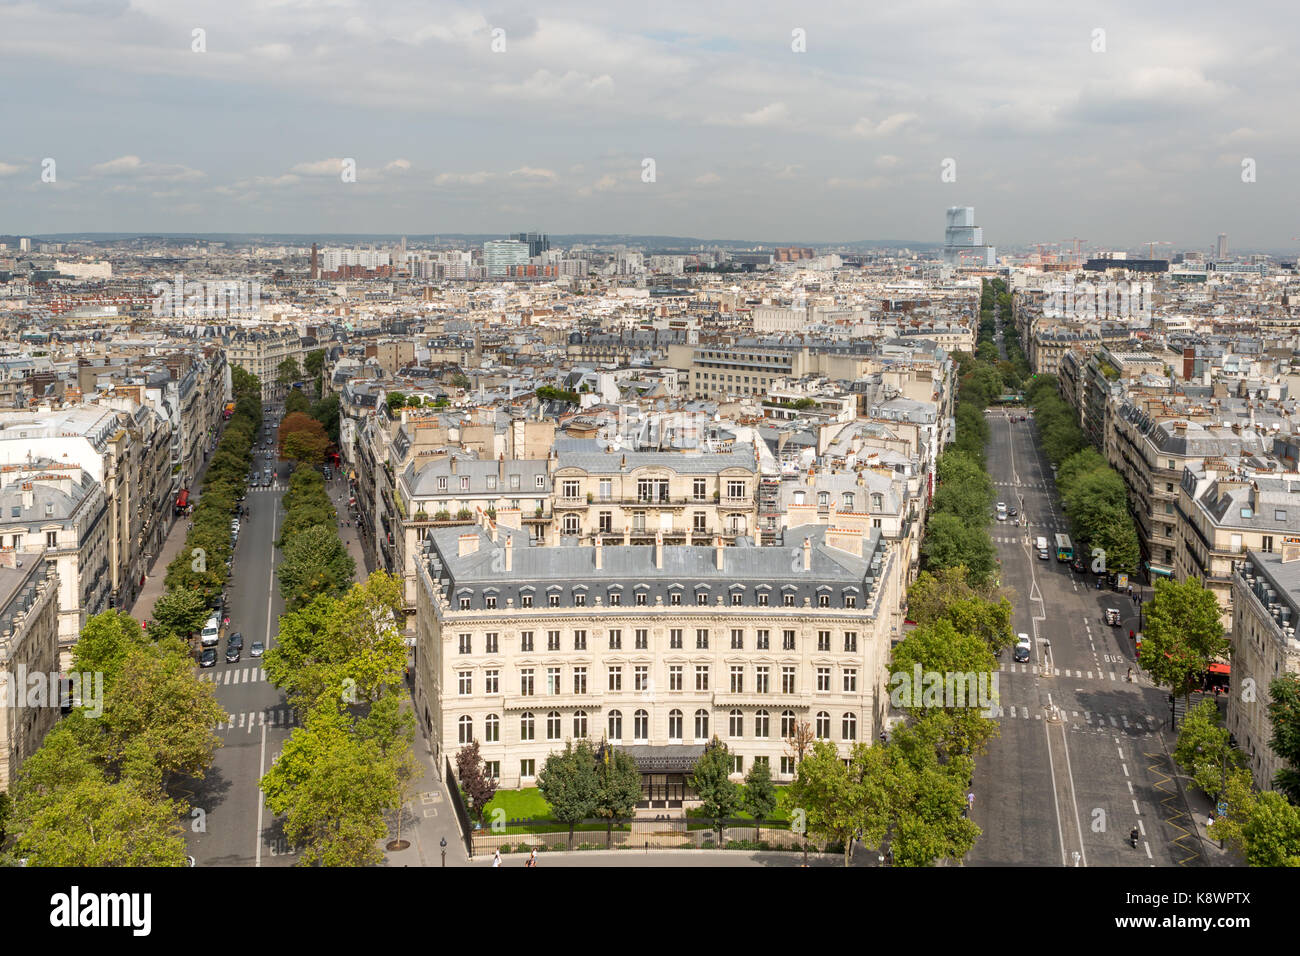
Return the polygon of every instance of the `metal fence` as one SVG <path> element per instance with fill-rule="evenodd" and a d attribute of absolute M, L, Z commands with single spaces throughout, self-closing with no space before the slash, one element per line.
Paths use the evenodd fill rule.
<path fill-rule="evenodd" d="M 472 830 L 469 818 L 460 790 L 454 769 L 449 758 L 445 758 L 445 779 L 451 802 L 459 822 L 461 831 L 465 838 L 467 854 L 472 858 L 475 851 L 476 845 L 471 838 Z"/>
<path fill-rule="evenodd" d="M 496 830 L 490 825 L 470 831 L 471 854 L 490 854 L 499 849 L 503 852 L 528 852 L 533 848 L 545 850 L 624 848 L 633 849 L 685 849 L 716 848 L 802 850 L 805 844 L 804 838 L 779 824 L 757 825 L 753 820 L 729 819 L 723 822 L 722 841 L 718 844 L 718 833 L 703 819 L 677 817 L 657 820 L 643 817 L 611 821 L 598 818 L 587 819 L 576 825 L 571 844 L 567 825 L 550 820 L 510 819 Z M 810 843 L 808 849 L 818 849 Z"/>

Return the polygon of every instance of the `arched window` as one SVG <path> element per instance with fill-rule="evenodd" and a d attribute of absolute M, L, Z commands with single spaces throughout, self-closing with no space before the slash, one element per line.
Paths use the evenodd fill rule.
<path fill-rule="evenodd" d="M 844 713 L 842 720 L 842 735 L 844 740 L 856 740 L 856 715 L 852 713 Z"/>
<path fill-rule="evenodd" d="M 546 732 L 548 740 L 560 740 L 562 735 L 561 726 L 561 717 L 558 711 L 552 711 L 547 714 L 547 725 Z"/>
<path fill-rule="evenodd" d="M 530 712 L 526 712 L 521 715 L 520 722 L 520 739 L 524 741 L 530 741 L 535 739 L 535 722 L 534 714 Z"/>
<path fill-rule="evenodd" d="M 743 725 L 744 721 L 742 711 L 738 709 L 732 709 L 729 714 L 729 737 L 736 738 L 744 737 Z"/>
<path fill-rule="evenodd" d="M 622 737 L 622 716 L 620 711 L 616 710 L 611 710 L 608 715 L 608 736 L 611 741 L 621 741 Z"/>
<path fill-rule="evenodd" d="M 588 717 L 587 712 L 580 710 L 575 712 L 573 720 L 573 735 L 575 739 L 582 739 L 587 737 L 588 733 Z"/>
<path fill-rule="evenodd" d="M 649 721 L 648 712 L 644 710 L 637 710 L 634 714 L 634 739 L 638 742 L 644 742 L 648 740 L 648 723 Z"/>
<path fill-rule="evenodd" d="M 770 734 L 770 714 L 765 710 L 758 710 L 755 715 L 755 737 L 760 738 L 767 738 Z"/>
<path fill-rule="evenodd" d="M 473 733 L 472 720 L 471 716 L 461 716 L 458 720 L 458 739 L 460 744 L 468 744 L 472 742 Z"/>
<path fill-rule="evenodd" d="M 671 743 L 680 743 L 682 738 L 683 724 L 683 713 L 679 710 L 673 709 L 668 716 L 668 735 Z"/>
<path fill-rule="evenodd" d="M 707 742 L 709 737 L 709 716 L 707 710 L 701 709 L 696 711 L 695 716 L 695 733 L 697 742 Z"/>
<path fill-rule="evenodd" d="M 490 714 L 486 717 L 485 724 L 485 742 L 498 742 L 500 739 L 500 719 L 498 715 L 494 714 Z"/>
<path fill-rule="evenodd" d="M 827 740 L 830 736 L 830 715 L 826 712 L 818 712 L 815 719 L 815 735 L 818 740 Z"/>
<path fill-rule="evenodd" d="M 788 738 L 794 735 L 796 719 L 793 711 L 788 710 L 781 713 L 781 737 Z"/>

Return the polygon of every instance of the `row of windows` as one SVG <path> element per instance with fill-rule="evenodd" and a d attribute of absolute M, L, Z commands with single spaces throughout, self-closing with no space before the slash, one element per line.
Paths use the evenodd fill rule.
<path fill-rule="evenodd" d="M 459 491 L 471 491 L 471 476 L 459 476 Z M 508 475 L 509 489 L 521 489 L 521 476 L 517 474 Z M 437 491 L 448 491 L 449 476 L 437 476 Z M 536 489 L 545 489 L 547 476 L 543 474 L 534 475 L 534 485 Z M 497 490 L 497 476 L 489 475 L 486 478 L 486 491 L 492 491 Z"/>
<path fill-rule="evenodd" d="M 629 686 L 632 691 L 654 692 L 654 681 L 650 674 L 650 665 L 633 665 L 629 669 L 631 680 Z M 754 680 L 752 694 L 771 694 L 772 668 L 766 664 L 754 667 Z M 780 694 L 798 694 L 797 667 L 783 664 L 780 671 Z M 529 667 L 519 670 L 519 696 L 536 696 L 537 669 Z M 746 693 L 746 666 L 732 665 L 728 668 L 729 692 L 737 694 Z M 545 695 L 563 694 L 562 667 L 545 667 Z M 694 691 L 705 692 L 710 690 L 712 666 L 708 664 L 694 664 Z M 668 665 L 668 691 L 683 691 L 685 687 L 685 664 Z M 815 668 L 816 692 L 831 693 L 833 682 L 833 669 L 829 666 L 819 666 Z M 572 668 L 572 693 L 579 696 L 588 693 L 588 670 L 584 665 Z M 624 666 L 612 665 L 607 668 L 607 692 L 620 692 L 624 690 Z M 457 671 L 458 696 L 467 697 L 474 695 L 474 670 Z M 501 694 L 500 669 L 484 670 L 485 695 Z M 842 693 L 857 693 L 857 668 L 840 668 Z"/>
<path fill-rule="evenodd" d="M 817 630 L 816 650 L 824 652 L 840 649 L 847 653 L 856 653 L 858 649 L 858 631 L 843 631 L 841 640 L 835 640 L 831 630 Z M 638 650 L 648 650 L 650 646 L 649 628 L 637 628 L 630 631 L 631 647 Z M 713 633 L 709 628 L 695 628 L 694 633 L 694 649 L 709 650 Z M 770 629 L 756 629 L 754 636 L 754 649 L 769 651 L 772 647 L 772 633 Z M 588 630 L 576 629 L 571 632 L 571 648 L 576 651 L 588 651 Z M 500 632 L 484 632 L 484 653 L 495 654 L 500 652 Z M 742 651 L 746 645 L 746 633 L 744 628 L 731 628 L 729 649 Z M 797 631 L 793 629 L 781 629 L 781 650 L 797 651 Z M 606 631 L 609 650 L 622 650 L 624 645 L 624 630 L 616 628 Z M 536 631 L 520 631 L 520 652 L 533 652 L 536 648 Z M 669 649 L 683 649 L 686 629 L 673 627 L 669 631 Z M 463 655 L 473 654 L 473 633 L 458 633 L 458 652 Z M 561 651 L 561 630 L 546 630 L 546 651 Z M 720 641 L 725 631 L 719 634 Z"/>
<path fill-rule="evenodd" d="M 572 594 L 572 606 L 582 607 L 587 605 L 587 595 L 585 590 L 575 590 Z M 730 605 L 741 607 L 744 603 L 744 590 L 737 589 L 730 592 Z M 857 608 L 857 595 L 853 593 L 843 593 L 841 608 Z M 528 591 L 520 593 L 520 607 L 529 608 L 534 607 L 534 594 Z M 756 606 L 770 606 L 770 596 L 766 590 L 757 590 L 756 595 Z M 459 610 L 472 610 L 472 594 L 459 594 Z M 648 606 L 648 594 L 643 590 L 637 590 L 634 596 L 634 606 Z M 696 591 L 695 605 L 708 607 L 710 594 L 706 591 Z M 669 606 L 682 606 L 682 590 L 670 590 Z M 485 608 L 495 610 L 498 606 L 498 598 L 496 594 L 485 594 L 484 599 Z M 827 592 L 817 594 L 817 606 L 824 608 L 830 607 L 831 594 Z M 610 606 L 621 606 L 621 592 L 610 590 L 607 597 Z M 796 594 L 789 592 L 782 594 L 782 606 L 791 607 L 796 606 Z M 547 595 L 549 607 L 560 607 L 562 595 L 553 592 Z M 576 523 L 571 530 L 566 526 L 565 533 L 578 533 L 579 529 Z M 719 594 L 718 603 L 722 602 Z"/>
<path fill-rule="evenodd" d="M 549 742 L 563 740 L 563 719 L 559 711 L 551 711 L 540 719 L 532 712 L 524 712 L 519 719 L 519 740 L 535 741 L 540 728 Z M 629 726 L 632 741 L 639 743 L 649 742 L 650 714 L 639 708 L 632 716 Z M 771 714 L 766 709 L 754 712 L 750 726 L 755 739 L 771 739 L 773 723 Z M 612 744 L 623 741 L 624 717 L 620 710 L 611 710 L 606 717 L 607 738 Z M 698 743 L 706 743 L 710 738 L 710 713 L 701 708 L 693 714 L 694 739 Z M 684 738 L 684 713 L 674 708 L 668 715 L 668 743 L 681 743 Z M 727 737 L 739 739 L 746 736 L 746 718 L 742 711 L 733 708 L 727 716 Z M 486 743 L 500 742 L 502 720 L 498 714 L 488 714 L 484 720 L 482 741 Z M 588 712 L 579 710 L 572 714 L 572 738 L 587 738 L 591 726 Z M 857 740 L 857 715 L 847 711 L 840 717 L 840 739 L 846 741 Z M 814 719 L 813 728 L 816 739 L 831 740 L 832 716 L 823 710 Z M 457 720 L 458 744 L 470 744 L 474 738 L 474 721 L 470 715 L 462 715 Z M 781 712 L 779 719 L 780 738 L 785 739 L 795 734 L 798 721 L 794 711 Z"/>

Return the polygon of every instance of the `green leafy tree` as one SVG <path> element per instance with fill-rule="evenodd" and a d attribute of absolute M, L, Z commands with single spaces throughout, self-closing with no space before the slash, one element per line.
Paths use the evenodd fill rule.
<path fill-rule="evenodd" d="M 154 605 L 152 621 L 148 636 L 154 640 L 166 636 L 174 636 L 181 639 L 187 639 L 194 633 L 200 630 L 208 617 L 209 609 L 201 594 L 193 590 L 173 589 L 164 592 Z"/>
<path fill-rule="evenodd" d="M 1172 693 L 1181 693 L 1189 703 L 1191 690 L 1197 676 L 1207 670 L 1211 660 L 1227 653 L 1228 647 L 1221 619 L 1221 612 L 1216 596 L 1204 586 L 1199 578 L 1191 577 L 1183 581 L 1157 580 L 1153 599 L 1146 604 L 1144 638 L 1140 651 L 1140 663 L 1160 685 L 1169 687 Z"/>
<path fill-rule="evenodd" d="M 537 777 L 538 789 L 550 807 L 552 817 L 557 821 L 568 825 L 568 846 L 572 850 L 575 826 L 583 820 L 594 815 L 598 798 L 599 786 L 595 755 L 589 741 L 583 739 L 576 742 L 567 742 L 563 751 L 550 753 Z"/>
<path fill-rule="evenodd" d="M 777 793 L 773 783 L 769 764 L 767 760 L 755 760 L 746 775 L 744 791 L 742 797 L 742 808 L 754 818 L 756 825 L 756 834 L 764 821 L 770 819 L 777 806 Z"/>
<path fill-rule="evenodd" d="M 293 357 L 289 357 L 278 363 L 276 371 L 276 382 L 283 387 L 304 378 L 301 368 L 297 359 Z"/>
<path fill-rule="evenodd" d="M 179 821 L 181 806 L 169 800 L 156 798 L 149 790 L 129 781 L 113 783 L 98 775 L 88 775 L 73 784 L 59 788 L 33 808 L 31 815 L 15 822 L 16 854 L 28 860 L 28 866 L 84 868 L 186 866 L 186 847 Z"/>
<path fill-rule="evenodd" d="M 284 817 L 284 833 L 289 843 L 302 849 L 299 865 L 352 866 L 376 865 L 383 859 L 377 843 L 387 835 L 384 813 L 399 804 L 401 788 L 393 761 L 386 759 L 374 740 L 359 740 L 349 732 L 347 717 L 336 707 L 321 707 L 310 710 L 303 726 L 293 732 L 270 771 L 262 778 L 261 787 L 273 812 Z"/>
<path fill-rule="evenodd" d="M 394 391 L 387 394 L 386 401 L 389 411 L 395 413 L 406 405 L 406 394 Z"/>
<path fill-rule="evenodd" d="M 298 610 L 319 595 L 339 596 L 350 586 L 355 573 L 355 563 L 334 528 L 318 525 L 303 531 L 288 541 L 283 549 L 282 559 L 276 570 L 281 593 L 289 609 Z"/>
<path fill-rule="evenodd" d="M 944 725 L 951 719 L 947 713 L 930 713 L 911 726 L 897 729 L 887 749 L 895 753 L 889 787 L 895 810 L 890 844 L 896 866 L 932 866 L 939 860 L 958 860 L 968 853 L 980 835 L 980 829 L 966 814 L 965 785 L 974 769 L 973 757 L 964 754 L 950 755 L 944 760 L 934 743 L 950 735 Z"/>
<path fill-rule="evenodd" d="M 828 843 L 842 843 L 845 867 L 851 862 L 854 839 L 860 836 L 866 846 L 880 847 L 894 813 L 894 799 L 891 794 L 894 786 L 893 755 L 886 747 L 871 747 L 861 742 L 854 744 L 847 765 L 841 758 L 837 747 L 829 741 L 819 740 L 798 767 L 790 795 L 792 806 L 803 813 L 808 834 Z"/>
<path fill-rule="evenodd" d="M 294 388 L 289 390 L 285 398 L 284 407 L 287 414 L 294 413 L 300 413 L 304 414 L 309 413 L 310 403 L 306 395 L 299 389 Z"/>
<path fill-rule="evenodd" d="M 968 581 L 974 586 L 981 586 L 996 578 L 997 561 L 995 548 L 984 527 L 972 526 L 957 515 L 945 513 L 932 515 L 921 547 L 928 570 L 938 570 L 963 564 L 968 570 Z"/>
<path fill-rule="evenodd" d="M 1226 813 L 1218 817 L 1209 830 L 1210 835 L 1232 848 L 1252 867 L 1300 867 L 1300 808 L 1289 802 L 1281 793 L 1270 791 L 1261 793 L 1254 790 L 1250 772 L 1243 769 L 1230 774 L 1225 794 Z"/>
<path fill-rule="evenodd" d="M 313 404 L 310 410 L 310 415 L 321 424 L 331 443 L 337 445 L 339 441 L 340 413 L 340 397 L 336 394 L 332 394 Z"/>
<path fill-rule="evenodd" d="M 231 365 L 232 390 L 236 399 L 247 397 L 253 398 L 258 404 L 259 412 L 262 393 L 262 387 L 259 377 L 236 365 Z"/>
<path fill-rule="evenodd" d="M 1242 765 L 1242 754 L 1231 746 L 1229 732 L 1220 725 L 1220 717 L 1217 704 L 1212 699 L 1205 699 L 1186 715 L 1181 725 L 1174 756 L 1179 765 L 1189 772 L 1196 786 L 1217 802 L 1226 787 L 1229 776 Z"/>
<path fill-rule="evenodd" d="M 76 721 L 102 765 L 117 775 L 160 790 L 182 777 L 200 777 L 211 766 L 219 740 L 212 728 L 229 716 L 217 701 L 213 684 L 199 680 L 187 649 L 173 638 L 152 647 L 130 646 L 113 681 L 106 683 L 102 717 Z"/>
<path fill-rule="evenodd" d="M 304 358 L 303 366 L 307 374 L 315 379 L 319 379 L 323 368 L 325 355 L 324 349 L 316 349 L 308 352 Z"/>
<path fill-rule="evenodd" d="M 111 687 L 118 677 L 131 650 L 145 647 L 149 642 L 137 621 L 129 615 L 119 610 L 107 610 L 90 618 L 83 627 L 78 640 L 73 647 L 73 670 L 78 672 L 103 673 L 105 687 Z"/>
<path fill-rule="evenodd" d="M 598 783 L 595 815 L 607 821 L 607 846 L 612 846 L 612 828 L 615 821 L 632 816 L 641 797 L 641 776 L 634 759 L 631 755 L 606 743 L 597 757 L 596 771 Z"/>
<path fill-rule="evenodd" d="M 732 772 L 732 759 L 726 744 L 715 735 L 695 764 L 691 773 L 691 784 L 701 802 L 701 811 L 713 821 L 719 846 L 722 845 L 724 820 L 735 815 L 742 805 L 742 793 L 740 787 L 729 778 Z"/>
<path fill-rule="evenodd" d="M 945 755 L 979 753 L 997 730 L 997 724 L 987 713 L 997 703 L 992 694 L 995 659 L 987 642 L 978 636 L 958 631 L 948 619 L 939 619 L 932 623 L 915 628 L 894 648 L 890 665 L 890 703 L 919 720 L 938 710 L 947 715 L 944 737 L 936 742 Z M 921 686 L 917 686 L 917 673 L 921 674 Z"/>
<path fill-rule="evenodd" d="M 1286 672 L 1273 680 L 1269 687 L 1269 698 L 1267 710 L 1272 729 L 1270 746 L 1285 765 L 1275 774 L 1274 785 L 1287 795 L 1291 802 L 1300 805 L 1300 676 L 1293 672 Z"/>

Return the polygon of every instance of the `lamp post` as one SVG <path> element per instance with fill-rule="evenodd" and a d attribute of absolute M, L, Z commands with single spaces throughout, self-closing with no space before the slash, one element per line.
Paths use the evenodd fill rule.
<path fill-rule="evenodd" d="M 445 867 L 446 852 L 447 842 L 445 836 L 440 839 L 441 858 L 442 860 L 442 866 Z"/>

